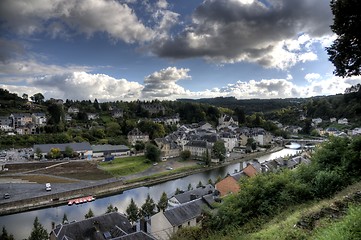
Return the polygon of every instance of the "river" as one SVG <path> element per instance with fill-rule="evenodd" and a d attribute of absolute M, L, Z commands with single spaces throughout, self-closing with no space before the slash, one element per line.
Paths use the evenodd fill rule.
<path fill-rule="evenodd" d="M 32 230 L 34 218 L 37 216 L 40 222 L 47 230 L 50 234 L 52 222 L 56 224 L 61 224 L 64 214 L 66 214 L 69 222 L 74 221 L 78 221 L 84 219 L 84 216 L 91 208 L 95 216 L 100 215 L 106 212 L 108 206 L 111 204 L 115 207 L 117 207 L 119 212 L 124 213 L 132 197 L 139 208 L 143 204 L 148 194 L 149 194 L 157 204 L 163 191 L 167 194 L 168 197 L 172 196 L 177 188 L 186 191 L 190 183 L 194 189 L 200 180 L 203 184 L 207 184 L 210 178 L 213 182 L 220 176 L 223 177 L 230 173 L 240 170 L 241 166 L 240 162 L 223 167 L 196 174 L 147 187 L 141 187 L 125 191 L 123 193 L 107 197 L 96 199 L 95 201 L 83 204 L 70 206 L 65 205 L 24 212 L 0 217 L 0 227 L 5 227 L 8 233 L 14 234 L 15 239 L 23 239 L 28 238 Z M 259 162 L 270 160 L 283 156 L 296 154 L 298 150 L 288 149 L 283 149 L 283 150 L 265 155 L 258 158 Z"/>

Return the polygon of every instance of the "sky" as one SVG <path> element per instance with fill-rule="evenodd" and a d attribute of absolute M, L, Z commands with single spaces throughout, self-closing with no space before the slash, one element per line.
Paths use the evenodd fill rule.
<path fill-rule="evenodd" d="M 361 77 L 341 78 L 333 75 L 334 67 L 329 61 L 325 47 L 329 46 L 337 38 L 330 29 L 333 19 L 328 0 L 171 0 L 0 0 L 0 87 L 22 96 L 25 92 L 29 97 L 37 93 L 42 93 L 46 99 L 53 98 L 80 100 L 116 101 L 151 100 L 174 100 L 182 98 L 194 99 L 232 96 L 238 99 L 302 98 L 343 93 L 346 88 L 361 82 Z"/>

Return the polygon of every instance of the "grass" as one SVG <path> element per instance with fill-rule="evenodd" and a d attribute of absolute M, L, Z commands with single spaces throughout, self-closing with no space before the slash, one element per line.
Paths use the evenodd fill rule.
<path fill-rule="evenodd" d="M 122 176 L 124 176 L 138 173 L 143 171 L 147 169 L 151 166 L 151 163 L 147 162 L 145 157 L 143 156 L 134 156 L 136 157 L 117 158 L 112 161 L 108 162 L 103 162 L 99 163 L 99 166 L 104 170 L 108 172 L 112 175 L 117 177 Z"/>
<path fill-rule="evenodd" d="M 152 180 L 158 178 L 163 177 L 180 173 L 188 171 L 195 170 L 201 168 L 200 166 L 188 166 L 186 167 L 179 168 L 172 170 L 170 170 L 147 176 L 137 178 L 125 181 L 127 182 L 125 183 L 132 183 L 141 181 Z"/>
<path fill-rule="evenodd" d="M 361 205 L 354 205 L 349 208 L 346 216 L 342 220 L 338 221 L 318 230 L 315 235 L 313 239 L 320 240 L 339 239 L 338 240 L 361 239 Z"/>
<path fill-rule="evenodd" d="M 222 233 L 216 233 L 213 235 L 208 237 L 207 239 L 227 240 L 257 240 L 290 239 L 294 240 L 315 239 L 321 240 L 336 239 L 344 240 L 349 239 L 361 239 L 361 204 L 355 205 L 350 207 L 347 212 L 346 215 L 336 220 L 332 218 L 325 218 L 318 221 L 315 229 L 310 231 L 305 229 L 294 226 L 302 217 L 320 211 L 322 208 L 330 206 L 334 202 L 343 199 L 343 197 L 361 189 L 361 182 L 357 182 L 341 191 L 332 198 L 319 201 L 314 201 L 294 206 L 287 209 L 276 216 L 268 220 L 263 219 L 252 221 L 241 227 L 233 227 Z"/>

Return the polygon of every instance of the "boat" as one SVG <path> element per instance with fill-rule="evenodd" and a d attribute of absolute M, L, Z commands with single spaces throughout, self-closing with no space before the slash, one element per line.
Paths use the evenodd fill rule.
<path fill-rule="evenodd" d="M 95 197 L 91 196 L 86 196 L 88 197 L 83 197 L 69 200 L 68 203 L 69 207 L 70 206 L 74 204 L 79 204 L 93 201 L 94 199 L 95 201 Z"/>

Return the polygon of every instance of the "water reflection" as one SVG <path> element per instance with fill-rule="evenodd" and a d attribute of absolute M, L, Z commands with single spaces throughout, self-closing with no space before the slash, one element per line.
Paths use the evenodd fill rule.
<path fill-rule="evenodd" d="M 124 213 L 132 197 L 139 208 L 145 202 L 148 192 L 155 202 L 158 202 L 163 191 L 167 193 L 168 198 L 173 195 L 177 188 L 186 191 L 190 183 L 194 189 L 200 181 L 204 184 L 206 184 L 210 178 L 214 182 L 219 176 L 223 177 L 230 173 L 241 170 L 240 169 L 241 164 L 237 163 L 224 167 L 196 174 L 162 183 L 149 187 L 141 187 L 129 190 L 117 195 L 96 199 L 95 201 L 78 205 L 69 206 L 65 205 L 37 210 L 0 217 L 0 227 L 5 226 L 8 232 L 14 235 L 15 239 L 23 239 L 28 238 L 32 229 L 34 219 L 37 215 L 40 222 L 49 232 L 51 231 L 52 223 L 59 224 L 62 220 L 65 213 L 69 221 L 78 221 L 84 219 L 85 214 L 91 209 L 95 215 L 100 215 L 105 213 L 110 204 L 118 208 L 118 211 Z M 260 162 L 287 155 L 294 155 L 297 151 L 289 149 L 284 149 L 280 151 L 258 158 Z"/>

